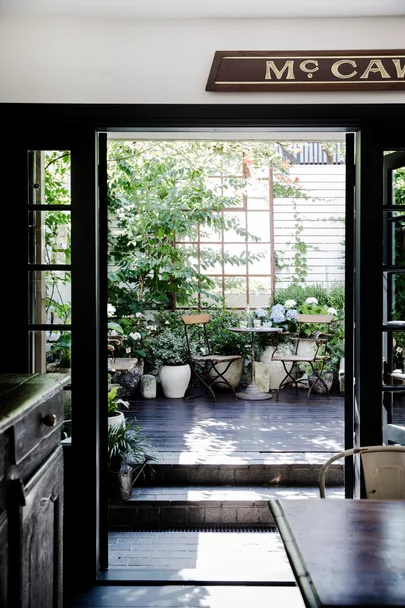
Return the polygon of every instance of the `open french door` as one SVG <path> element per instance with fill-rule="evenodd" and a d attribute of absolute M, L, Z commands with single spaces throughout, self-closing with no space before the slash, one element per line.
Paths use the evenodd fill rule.
<path fill-rule="evenodd" d="M 357 137 L 354 215 L 353 282 L 353 362 L 354 446 L 378 445 L 391 442 L 405 444 L 405 434 L 401 424 L 395 424 L 395 414 L 401 416 L 400 408 L 395 409 L 395 403 L 405 387 L 400 382 L 405 379 L 401 352 L 405 352 L 405 316 L 405 212 L 404 187 L 405 165 L 405 130 L 364 129 Z M 363 496 L 359 475 L 354 475 L 354 497 Z M 346 321 L 346 337 L 350 333 L 349 317 Z M 350 400 L 351 387 L 347 387 L 346 400 Z M 346 347 L 346 359 L 350 357 L 348 341 Z"/>

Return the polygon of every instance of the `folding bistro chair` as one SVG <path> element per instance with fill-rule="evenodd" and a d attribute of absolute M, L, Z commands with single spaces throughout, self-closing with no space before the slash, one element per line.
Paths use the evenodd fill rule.
<path fill-rule="evenodd" d="M 212 385 L 214 384 L 224 384 L 230 388 L 236 399 L 236 393 L 233 387 L 224 376 L 228 370 L 232 362 L 241 359 L 241 355 L 216 355 L 212 353 L 208 337 L 207 324 L 210 320 L 210 314 L 200 314 L 198 315 L 183 315 L 182 319 L 184 323 L 189 359 L 189 363 L 193 374 L 199 379 L 205 388 L 205 395 L 208 390 L 211 393 L 214 403 L 217 403 L 215 394 Z M 202 335 L 204 346 L 208 354 L 204 355 L 194 355 L 192 352 L 189 330 L 190 326 L 198 326 Z M 197 366 L 205 365 L 205 373 L 201 373 L 197 370 Z M 224 370 L 220 371 L 216 366 L 221 363 L 227 364 Z M 208 374 L 213 370 L 212 376 L 208 379 Z M 193 398 L 195 396 L 187 396 L 185 399 Z"/>
<path fill-rule="evenodd" d="M 405 500 L 405 446 L 397 445 L 382 445 L 378 446 L 370 446 L 351 449 L 341 452 L 330 458 L 321 469 L 319 481 L 320 497 L 325 499 L 325 484 L 326 474 L 331 464 L 338 459 L 360 454 L 364 477 L 367 498 L 377 500 Z"/>
<path fill-rule="evenodd" d="M 277 390 L 276 401 L 278 401 L 280 390 L 288 385 L 295 385 L 298 395 L 298 385 L 307 382 L 308 386 L 307 402 L 313 389 L 319 382 L 324 388 L 329 397 L 329 390 L 325 382 L 322 377 L 322 373 L 327 356 L 327 341 L 333 335 L 330 330 L 332 324 L 334 320 L 334 316 L 330 314 L 298 314 L 296 318 L 298 325 L 298 332 L 290 336 L 295 342 L 294 354 L 281 354 L 277 353 L 278 345 L 274 350 L 272 356 L 272 361 L 277 361 L 281 362 L 286 373 L 285 377 L 281 381 Z M 312 384 L 309 380 L 297 379 L 292 374 L 295 365 L 300 362 L 309 364 L 316 379 Z M 315 343 L 315 349 L 312 355 L 308 353 L 302 354 L 304 346 L 310 342 Z M 314 331 L 310 337 L 303 332 L 303 324 L 307 325 L 314 324 Z M 327 331 L 325 332 L 318 328 L 324 326 Z M 291 364 L 288 370 L 287 364 Z M 316 370 L 318 364 L 320 369 Z"/>

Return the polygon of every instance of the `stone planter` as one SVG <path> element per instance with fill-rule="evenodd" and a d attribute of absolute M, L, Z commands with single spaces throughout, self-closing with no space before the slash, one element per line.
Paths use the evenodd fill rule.
<path fill-rule="evenodd" d="M 118 358 L 112 362 L 111 377 L 111 382 L 114 384 L 119 384 L 120 388 L 118 392 L 118 397 L 124 400 L 130 400 L 136 397 L 141 378 L 143 374 L 144 366 L 144 359 L 139 360 L 135 358 Z"/>
<path fill-rule="evenodd" d="M 188 363 L 184 365 L 165 365 L 161 367 L 159 372 L 160 380 L 164 396 L 168 398 L 183 398 L 187 389 L 191 376 L 191 369 Z"/>
<path fill-rule="evenodd" d="M 313 386 L 312 391 L 313 393 L 322 394 L 326 394 L 331 389 L 333 381 L 333 371 L 324 371 L 320 376 L 326 384 L 328 391 L 326 389 L 324 385 L 320 381 L 316 382 L 317 379 L 315 375 L 311 373 L 308 376 L 308 380 L 309 384 Z"/>
<path fill-rule="evenodd" d="M 224 376 L 233 388 L 236 388 L 240 383 L 244 368 L 244 359 L 242 358 L 232 362 Z M 219 389 L 229 389 L 229 387 L 219 378 L 213 381 L 213 386 Z M 223 373 L 228 366 L 228 362 L 225 362 L 216 364 L 216 367 L 219 372 Z M 207 376 L 210 380 L 217 375 L 215 371 L 211 368 L 208 373 Z"/>

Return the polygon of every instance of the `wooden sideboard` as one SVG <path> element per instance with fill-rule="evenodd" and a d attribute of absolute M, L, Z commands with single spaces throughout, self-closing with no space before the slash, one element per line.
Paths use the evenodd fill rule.
<path fill-rule="evenodd" d="M 10 608 L 62 608 L 62 533 L 63 511 L 63 460 L 60 439 L 64 408 L 63 388 L 70 381 L 69 374 L 0 374 L 0 606 Z"/>

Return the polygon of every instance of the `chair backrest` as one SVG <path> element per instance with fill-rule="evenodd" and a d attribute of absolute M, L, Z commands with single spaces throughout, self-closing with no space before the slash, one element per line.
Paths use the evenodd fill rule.
<path fill-rule="evenodd" d="M 204 314 L 188 315 L 182 315 L 182 319 L 184 324 L 185 329 L 185 333 L 189 357 L 191 360 L 192 355 L 191 351 L 190 338 L 188 331 L 188 327 L 198 325 L 203 328 L 203 338 L 205 346 L 207 350 L 207 355 L 211 354 L 211 349 L 206 328 L 206 324 L 210 321 L 210 315 L 205 313 Z"/>
<path fill-rule="evenodd" d="M 325 483 L 326 473 L 329 467 L 334 461 L 344 457 L 360 454 L 363 468 L 366 493 L 367 499 L 384 500 L 405 500 L 405 446 L 393 445 L 387 446 L 370 446 L 348 450 L 340 453 L 329 459 L 321 469 L 319 482 L 320 494 L 321 498 L 325 498 Z"/>

